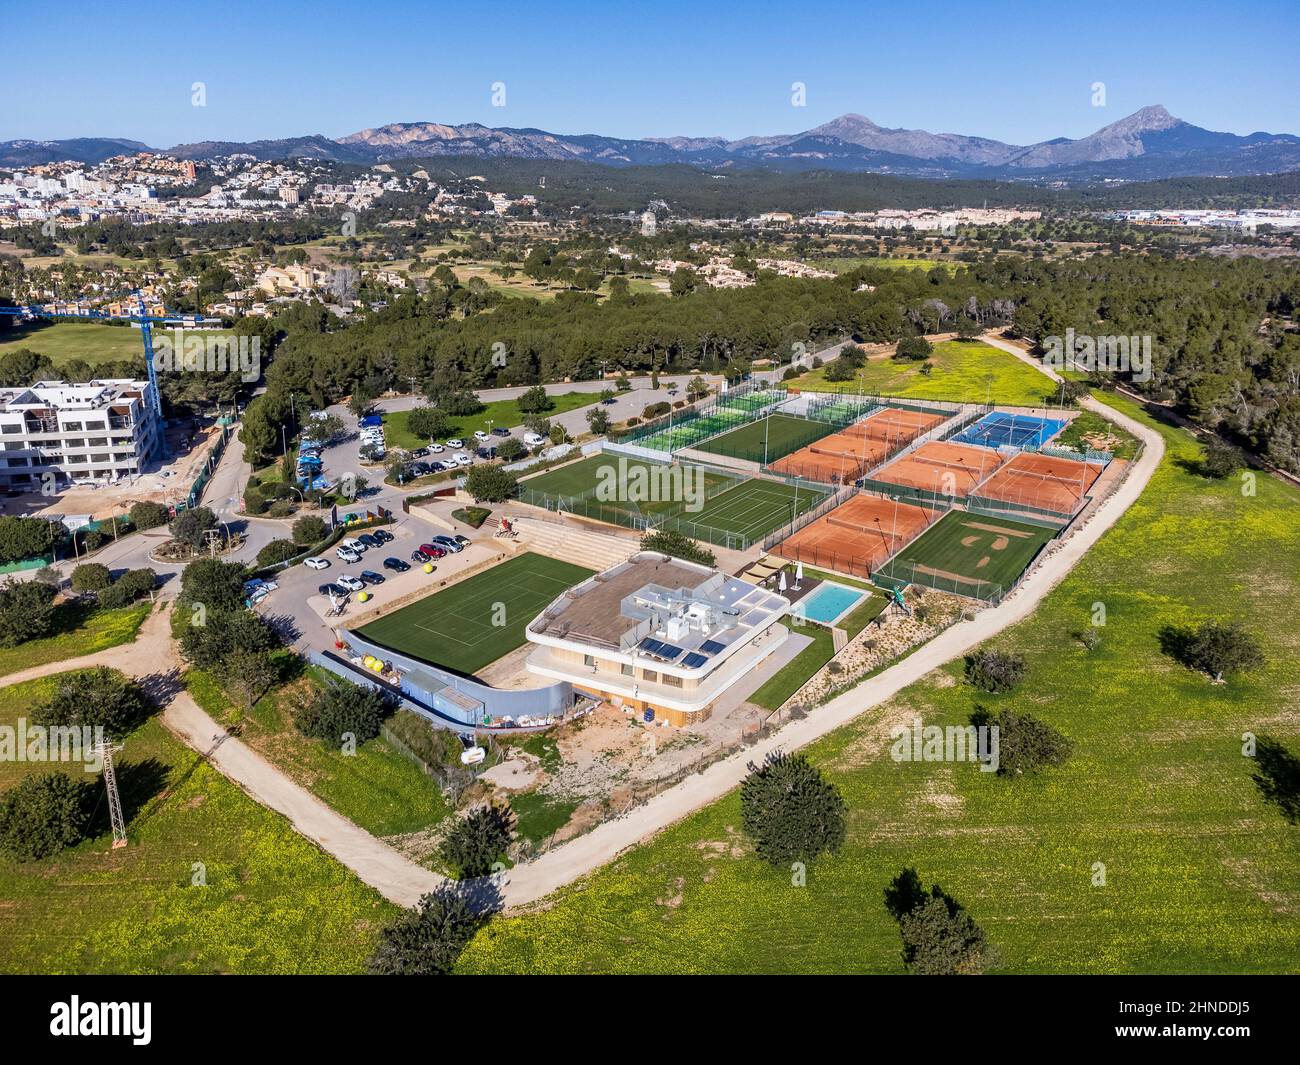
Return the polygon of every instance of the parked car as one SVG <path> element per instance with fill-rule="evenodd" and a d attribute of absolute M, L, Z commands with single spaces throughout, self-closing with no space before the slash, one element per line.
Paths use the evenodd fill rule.
<path fill-rule="evenodd" d="M 454 538 L 446 535 L 438 535 L 433 538 L 432 543 L 454 553 L 458 553 L 464 549 L 463 545 L 459 544 Z"/>
<path fill-rule="evenodd" d="M 484 430 L 476 430 L 473 435 L 476 439 L 481 441 L 489 439 L 489 433 Z"/>
<path fill-rule="evenodd" d="M 510 429 L 503 427 L 494 427 L 491 431 L 492 435 L 500 437 L 506 437 L 510 436 Z"/>
<path fill-rule="evenodd" d="M 429 454 L 440 454 L 445 451 L 445 447 L 440 443 L 431 443 L 428 449 Z"/>
<path fill-rule="evenodd" d="M 419 546 L 419 550 L 421 551 L 431 559 L 439 559 L 445 556 L 447 552 L 445 548 L 432 543 L 424 543 Z"/>
<path fill-rule="evenodd" d="M 603 399 L 600 401 L 602 405 L 614 405 L 617 401 L 616 397 L 609 397 Z"/>
<path fill-rule="evenodd" d="M 456 542 L 462 546 L 467 546 L 472 542 L 469 538 L 460 534 L 456 534 L 453 538 Z"/>
<path fill-rule="evenodd" d="M 305 564 L 310 568 L 317 570 L 321 570 L 329 568 L 330 564 L 329 560 L 322 557 L 312 557 L 305 560 Z"/>
<path fill-rule="evenodd" d="M 389 557 L 384 560 L 382 564 L 384 568 L 400 573 L 408 571 L 411 567 L 407 562 L 395 557 Z"/>
<path fill-rule="evenodd" d="M 412 450 L 410 453 L 413 458 L 423 458 L 428 456 L 430 452 L 430 449 L 426 447 L 422 447 Z"/>
<path fill-rule="evenodd" d="M 524 435 L 524 443 L 530 447 L 535 447 L 546 443 L 546 438 L 534 432 L 529 432 Z"/>
<path fill-rule="evenodd" d="M 464 447 L 464 441 L 458 438 L 450 439 L 445 443 L 447 447 L 454 450 L 459 449 Z"/>
<path fill-rule="evenodd" d="M 469 455 L 462 451 L 456 453 L 453 457 L 456 465 L 462 467 L 472 465 L 473 460 Z"/>
<path fill-rule="evenodd" d="M 496 458 L 496 447 L 480 447 L 475 450 L 477 457 L 488 460 Z"/>
<path fill-rule="evenodd" d="M 361 556 L 359 552 L 340 545 L 336 550 L 336 555 L 339 560 L 345 563 L 351 564 L 360 562 Z"/>
<path fill-rule="evenodd" d="M 339 598 L 347 598 L 349 592 L 337 583 L 326 583 L 318 586 L 318 594 L 325 596 L 333 595 Z"/>
<path fill-rule="evenodd" d="M 418 564 L 422 564 L 431 561 L 431 556 L 429 555 L 421 549 L 416 549 L 411 554 L 411 560 Z"/>
<path fill-rule="evenodd" d="M 380 546 L 382 542 L 370 533 L 359 535 L 358 540 L 368 548 L 374 548 Z"/>
<path fill-rule="evenodd" d="M 359 538 L 347 538 L 339 542 L 341 547 L 350 550 L 359 554 L 367 550 L 367 545 Z"/>
<path fill-rule="evenodd" d="M 381 544 L 385 544 L 393 541 L 394 537 L 391 533 L 383 529 L 376 529 L 371 535 Z"/>
<path fill-rule="evenodd" d="M 371 585 L 378 585 L 385 582 L 384 576 L 376 572 L 368 570 L 364 570 L 359 573 L 359 578 L 364 584 Z"/>
<path fill-rule="evenodd" d="M 356 577 L 349 575 L 341 575 L 337 580 L 338 584 L 350 591 L 362 591 L 365 587 L 365 582 Z"/>

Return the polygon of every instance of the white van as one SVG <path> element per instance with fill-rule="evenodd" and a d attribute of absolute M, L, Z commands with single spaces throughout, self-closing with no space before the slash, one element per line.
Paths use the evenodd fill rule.
<path fill-rule="evenodd" d="M 533 432 L 528 432 L 523 436 L 524 443 L 530 447 L 535 447 L 546 443 L 548 439 L 541 435 Z"/>

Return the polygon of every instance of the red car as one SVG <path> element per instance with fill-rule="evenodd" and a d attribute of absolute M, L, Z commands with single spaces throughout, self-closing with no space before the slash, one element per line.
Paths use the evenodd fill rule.
<path fill-rule="evenodd" d="M 433 559 L 440 559 L 446 555 L 446 550 L 433 544 L 427 543 L 419 545 L 419 550 Z"/>

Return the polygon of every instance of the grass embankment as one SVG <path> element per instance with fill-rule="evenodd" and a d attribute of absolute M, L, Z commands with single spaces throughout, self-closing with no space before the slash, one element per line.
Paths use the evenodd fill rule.
<path fill-rule="evenodd" d="M 445 439 L 460 438 L 473 447 L 472 437 L 476 430 L 489 431 L 491 427 L 513 428 L 523 424 L 525 415 L 520 411 L 517 400 L 500 400 L 486 403 L 480 413 L 450 419 L 451 429 Z M 385 444 L 390 448 L 413 449 L 428 446 L 429 440 L 412 432 L 408 427 L 410 411 L 396 411 L 382 414 L 385 427 Z M 550 395 L 553 406 L 542 414 L 547 418 L 553 418 L 569 411 L 597 403 L 601 397 L 598 392 L 575 392 Z"/>
<path fill-rule="evenodd" d="M 116 609 L 102 610 L 85 604 L 68 601 L 55 607 L 55 635 L 27 641 L 15 647 L 0 649 L 0 676 L 43 665 L 62 662 L 134 641 L 139 629 L 153 607 L 148 603 L 139 603 Z"/>
<path fill-rule="evenodd" d="M 845 382 L 826 382 L 824 367 L 812 370 L 789 382 L 790 386 L 806 390 L 875 394 L 915 399 L 928 399 L 1041 407 L 1052 385 L 1040 372 L 1006 352 L 979 341 L 953 341 L 937 343 L 929 360 L 932 369 L 928 374 L 923 371 L 926 362 L 899 360 L 891 357 L 870 359 L 857 373 L 855 379 Z"/>

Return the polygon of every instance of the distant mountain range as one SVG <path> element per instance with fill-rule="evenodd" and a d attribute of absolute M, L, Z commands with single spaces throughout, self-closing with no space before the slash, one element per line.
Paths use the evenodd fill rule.
<path fill-rule="evenodd" d="M 134 141 L 100 138 L 54 141 L 0 141 L 0 165 L 28 166 L 65 158 L 91 164 L 127 151 L 149 151 L 198 161 L 243 152 L 264 160 L 307 158 L 366 164 L 404 158 L 465 157 L 565 160 L 620 166 L 684 163 L 713 168 L 830 169 L 935 178 L 1042 179 L 1083 183 L 1110 178 L 1146 180 L 1185 176 L 1247 176 L 1300 170 L 1300 136 L 1259 132 L 1244 136 L 1206 130 L 1174 117 L 1162 106 L 1148 106 L 1079 140 L 1060 138 L 1025 146 L 963 135 L 881 127 L 861 115 L 847 114 L 802 133 L 728 140 L 720 137 L 621 139 L 592 134 L 564 135 L 537 129 L 491 128 L 480 124 L 396 123 L 334 139 L 319 135 L 249 142 L 206 141 L 156 150 Z"/>

